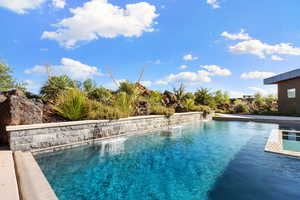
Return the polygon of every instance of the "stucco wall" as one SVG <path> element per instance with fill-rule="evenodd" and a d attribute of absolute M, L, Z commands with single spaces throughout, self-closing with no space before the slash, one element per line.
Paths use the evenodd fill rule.
<path fill-rule="evenodd" d="M 20 151 L 32 150 L 30 151 L 53 148 L 64 146 L 72 145 L 82 143 L 96 139 L 132 133 L 137 133 L 165 128 L 171 126 L 195 122 L 203 120 L 203 112 L 191 112 L 189 113 L 182 113 L 173 115 L 169 118 L 160 115 L 156 116 L 151 116 L 131 117 L 129 118 L 111 121 L 105 120 L 97 120 L 59 123 L 39 124 L 32 125 L 10 126 L 6 128 L 9 135 L 9 143 L 11 150 L 15 151 L 22 150 Z M 211 115 L 205 118 L 211 119 Z"/>
<path fill-rule="evenodd" d="M 279 101 L 278 108 L 280 113 L 287 114 L 300 114 L 300 78 L 296 78 L 298 79 L 293 79 L 285 81 L 278 83 L 278 103 Z M 287 90 L 294 88 L 296 89 L 296 98 L 288 98 L 287 94 Z"/>

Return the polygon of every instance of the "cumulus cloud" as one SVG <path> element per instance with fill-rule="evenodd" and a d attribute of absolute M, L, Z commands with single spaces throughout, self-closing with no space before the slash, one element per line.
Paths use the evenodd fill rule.
<path fill-rule="evenodd" d="M 186 65 L 181 65 L 180 64 L 179 69 L 185 69 L 189 67 Z"/>
<path fill-rule="evenodd" d="M 0 7 L 3 7 L 19 14 L 24 14 L 28 12 L 28 10 L 35 9 L 37 8 L 47 0 L 0 0 Z"/>
<path fill-rule="evenodd" d="M 193 85 L 205 82 L 211 82 L 210 73 L 206 71 L 202 70 L 200 70 L 196 72 L 183 72 L 176 74 L 171 74 L 160 80 L 156 81 L 156 84 L 162 85 L 166 85 L 172 82 L 183 82 L 188 85 Z"/>
<path fill-rule="evenodd" d="M 181 72 L 177 74 L 171 74 L 162 79 L 159 80 L 154 83 L 161 85 L 166 85 L 173 82 L 182 82 L 186 84 L 187 85 L 194 85 L 207 82 L 211 82 L 211 76 L 227 76 L 231 74 L 231 73 L 228 69 L 222 68 L 216 65 L 206 65 L 201 67 L 207 70 L 199 70 L 195 72 L 185 71 L 186 72 Z"/>
<path fill-rule="evenodd" d="M 206 1 L 208 5 L 209 3 L 213 8 L 217 9 L 215 8 L 220 8 L 219 1 L 217 0 L 208 0 Z"/>
<path fill-rule="evenodd" d="M 140 37 L 145 32 L 150 32 L 154 31 L 153 24 L 155 23 L 154 19 L 159 16 L 156 12 L 156 7 L 146 2 L 142 2 L 133 4 L 127 4 L 125 8 L 121 8 L 108 2 L 107 0 L 92 0 L 87 2 L 81 7 L 69 10 L 73 16 L 64 19 L 54 26 L 58 28 L 54 31 L 44 31 L 41 37 L 44 39 L 50 39 L 58 41 L 63 47 L 70 48 L 76 47 L 78 42 L 89 41 L 98 39 L 99 37 L 106 38 L 114 38 L 118 36 L 131 37 Z"/>
<path fill-rule="evenodd" d="M 231 71 L 229 69 L 218 67 L 220 66 L 214 65 L 203 65 L 205 66 L 201 66 L 205 69 L 209 71 L 211 75 L 226 76 L 227 76 L 231 75 Z"/>
<path fill-rule="evenodd" d="M 152 83 L 152 81 L 143 81 L 139 82 L 144 86 L 147 87 L 151 87 Z"/>
<path fill-rule="evenodd" d="M 51 73 L 55 75 L 60 75 L 65 74 L 69 76 L 73 79 L 76 79 L 81 80 L 93 77 L 93 76 L 102 75 L 102 74 L 97 67 L 84 64 L 76 60 L 75 60 L 68 58 L 63 58 L 61 59 L 61 63 L 60 65 L 56 65 L 50 66 Z M 33 67 L 33 68 L 25 70 L 26 75 L 27 74 L 47 74 L 45 66 L 37 65 Z"/>
<path fill-rule="evenodd" d="M 250 72 L 241 74 L 241 78 L 244 79 L 263 79 L 271 77 L 276 75 L 276 74 L 272 72 L 268 72 L 252 71 L 254 72 Z"/>
<path fill-rule="evenodd" d="M 275 94 L 276 96 L 277 92 L 275 88 L 266 89 L 257 87 L 249 87 L 247 88 L 255 92 L 256 93 L 260 93 L 260 94 L 265 96 L 271 94 Z"/>
<path fill-rule="evenodd" d="M 284 55 L 291 55 L 300 56 L 300 48 L 292 46 L 291 44 L 287 43 L 283 43 L 272 45 L 267 44 L 262 42 L 259 40 L 249 40 L 247 41 L 243 41 L 229 47 L 230 52 L 240 54 L 250 54 L 255 55 L 261 58 L 266 58 L 267 55 L 281 54 Z"/>
<path fill-rule="evenodd" d="M 225 37 L 226 39 L 233 40 L 250 40 L 252 39 L 250 35 L 247 32 L 246 34 L 244 29 L 240 29 L 242 30 L 238 33 L 234 34 L 226 32 L 226 31 L 221 33 L 221 36 Z"/>
<path fill-rule="evenodd" d="M 285 60 L 281 57 L 276 55 L 272 55 L 271 59 L 275 61 L 282 61 Z"/>
<path fill-rule="evenodd" d="M 187 54 L 183 56 L 182 59 L 186 61 L 191 61 L 196 60 L 199 58 L 195 56 L 194 56 L 191 54 Z"/>
<path fill-rule="evenodd" d="M 57 8 L 64 8 L 66 4 L 66 1 L 64 0 L 52 0 L 52 5 Z"/>

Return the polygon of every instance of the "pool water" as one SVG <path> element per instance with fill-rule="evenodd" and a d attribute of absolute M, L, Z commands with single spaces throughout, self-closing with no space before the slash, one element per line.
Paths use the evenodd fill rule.
<path fill-rule="evenodd" d="M 211 200 L 261 200 L 265 199 L 272 200 L 300 200 L 300 160 L 284 156 L 264 152 L 264 146 L 271 130 L 277 129 L 279 125 L 248 122 L 221 122 L 211 121 L 174 129 L 171 135 L 159 132 L 118 138 L 104 141 L 93 145 L 36 156 L 37 161 L 60 200 L 99 200 L 103 199 L 116 200 Z"/>
<path fill-rule="evenodd" d="M 286 132 L 283 132 L 283 136 L 282 141 L 283 149 L 286 150 L 298 152 L 300 152 L 300 133 L 288 132 L 284 131 Z"/>

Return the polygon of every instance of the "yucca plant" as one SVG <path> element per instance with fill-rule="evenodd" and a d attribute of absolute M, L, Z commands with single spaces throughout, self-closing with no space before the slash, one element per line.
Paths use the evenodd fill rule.
<path fill-rule="evenodd" d="M 86 106 L 87 98 L 84 92 L 80 91 L 79 89 L 73 88 L 74 89 L 69 89 L 63 93 L 60 94 L 57 99 L 57 104 L 53 107 L 58 113 L 60 115 L 65 118 L 73 121 L 76 120 L 84 119 L 86 117 L 88 110 Z"/>
<path fill-rule="evenodd" d="M 50 77 L 47 81 L 42 87 L 40 91 L 40 94 L 47 100 L 53 100 L 57 98 L 61 93 L 71 88 L 72 88 L 76 87 L 76 83 L 69 78 L 68 76 L 64 75 L 60 76 L 54 76 Z"/>

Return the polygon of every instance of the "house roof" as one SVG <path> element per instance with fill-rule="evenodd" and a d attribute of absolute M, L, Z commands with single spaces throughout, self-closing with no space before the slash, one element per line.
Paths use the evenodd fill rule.
<path fill-rule="evenodd" d="M 296 70 L 291 71 L 277 75 L 266 79 L 264 79 L 264 84 L 276 84 L 280 82 L 296 78 L 299 78 L 300 76 L 300 69 L 296 69 Z"/>

